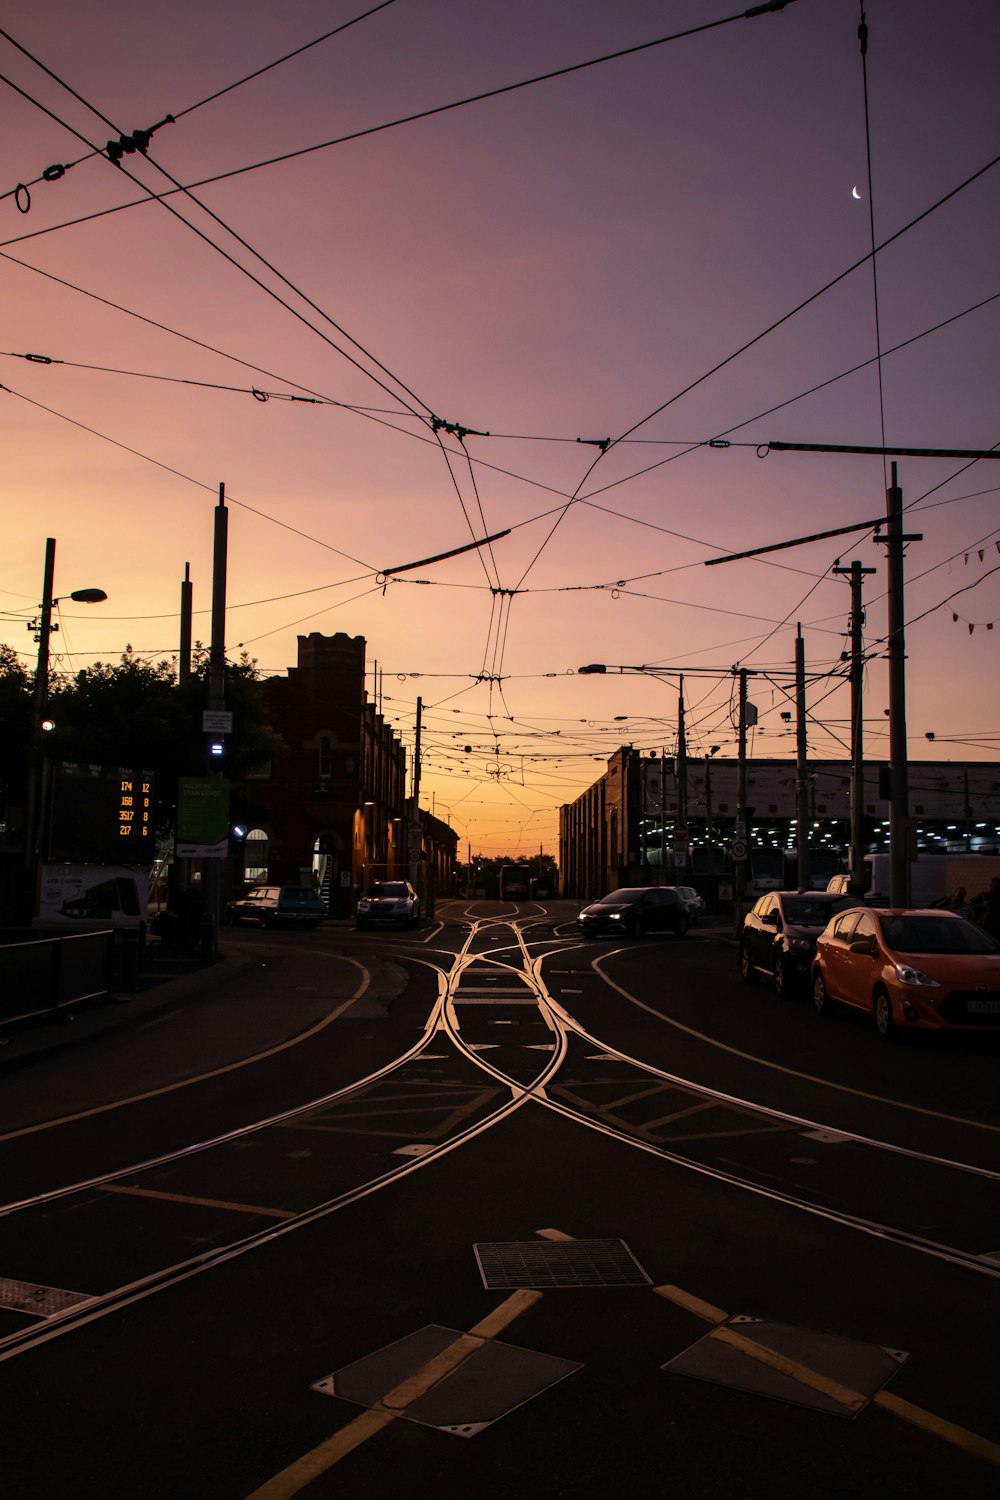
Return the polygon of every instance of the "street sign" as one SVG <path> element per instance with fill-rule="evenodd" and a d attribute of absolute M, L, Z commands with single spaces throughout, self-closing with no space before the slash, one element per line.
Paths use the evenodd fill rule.
<path fill-rule="evenodd" d="M 738 862 L 745 861 L 748 855 L 748 847 L 746 841 L 742 839 L 734 839 L 731 846 L 731 852 L 733 860 Z"/>
<path fill-rule="evenodd" d="M 202 714 L 202 729 L 204 733 L 227 734 L 232 733 L 233 723 L 233 716 L 231 711 L 221 710 L 204 710 Z"/>

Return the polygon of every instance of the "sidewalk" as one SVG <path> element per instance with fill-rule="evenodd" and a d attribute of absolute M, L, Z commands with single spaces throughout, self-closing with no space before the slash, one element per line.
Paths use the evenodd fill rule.
<path fill-rule="evenodd" d="M 208 992 L 236 983 L 260 962 L 252 955 L 222 954 L 213 962 L 205 963 L 199 955 L 163 950 L 155 944 L 133 990 L 116 989 L 110 997 L 94 999 L 0 1029 L 0 1082 L 11 1072 L 43 1058 L 91 1043 L 134 1023 L 196 999 Z"/>

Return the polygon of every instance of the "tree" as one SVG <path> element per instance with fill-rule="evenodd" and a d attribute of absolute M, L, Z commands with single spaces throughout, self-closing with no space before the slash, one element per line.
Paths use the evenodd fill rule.
<path fill-rule="evenodd" d="M 96 662 L 50 692 L 49 705 L 55 727 L 46 738 L 45 751 L 52 759 L 151 770 L 155 778 L 157 831 L 163 833 L 172 827 L 176 811 L 178 779 L 207 773 L 207 738 L 202 729 L 202 714 L 208 703 L 208 654 L 199 650 L 191 675 L 178 683 L 175 661 L 143 659 L 128 647 L 116 663 Z M 244 653 L 238 661 L 226 665 L 226 705 L 233 715 L 233 733 L 226 737 L 226 750 L 221 769 L 233 781 L 282 752 L 283 743 L 266 723 L 266 704 L 255 662 Z"/>
<path fill-rule="evenodd" d="M 25 805 L 28 757 L 32 734 L 33 687 L 31 673 L 23 666 L 14 648 L 0 643 L 0 810 L 23 809 Z M 8 811 L 4 819 L 8 826 L 15 820 Z"/>

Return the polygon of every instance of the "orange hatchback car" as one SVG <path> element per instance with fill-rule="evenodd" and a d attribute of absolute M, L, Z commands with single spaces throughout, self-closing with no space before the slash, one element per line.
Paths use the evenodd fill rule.
<path fill-rule="evenodd" d="M 889 1039 L 902 1029 L 1000 1031 L 1000 944 L 963 917 L 945 911 L 855 908 L 833 918 L 818 939 L 812 972 L 814 1006 L 820 1015 L 828 1015 L 839 1002 L 871 1014 L 880 1037 Z"/>

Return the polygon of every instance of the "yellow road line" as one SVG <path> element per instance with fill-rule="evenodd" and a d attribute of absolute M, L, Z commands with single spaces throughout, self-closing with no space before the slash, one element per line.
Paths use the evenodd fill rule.
<path fill-rule="evenodd" d="M 708 1336 L 732 1347 L 758 1362 L 826 1396 L 854 1412 L 860 1411 L 868 1402 L 865 1396 L 778 1352 L 728 1327 L 715 1327 Z"/>
<path fill-rule="evenodd" d="M 123 1184 L 99 1184 L 98 1191 L 210 1207 L 286 1220 L 298 1217 L 296 1212 L 267 1207 L 237 1203 L 229 1201 L 142 1188 Z"/>
<path fill-rule="evenodd" d="M 163 1086 L 54 1119 L 48 1120 L 0 1134 L 0 1143 L 95 1116 L 135 1103 L 163 1095 L 218 1076 L 235 1071 L 280 1053 L 309 1039 L 320 1032 L 335 1020 L 365 993 L 371 981 L 371 974 L 354 959 L 343 959 L 362 970 L 363 978 L 356 991 L 311 1028 L 279 1044 L 243 1059 Z"/>
<path fill-rule="evenodd" d="M 662 1285 L 654 1288 L 655 1293 L 667 1300 L 671 1301 L 707 1321 L 716 1324 L 725 1322 L 729 1316 L 726 1312 L 701 1299 L 679 1287 L 671 1285 Z"/>
<path fill-rule="evenodd" d="M 870 1402 L 919 1428 L 996 1466 L 1000 1466 L 1000 1445 L 882 1389 L 875 1393 Z M 745 1353 L 848 1405 L 853 1404 L 844 1397 L 856 1398 L 862 1406 L 865 1398 L 811 1370 L 785 1358 L 730 1329 L 715 1327 L 710 1335 L 741 1349 Z M 723 1324 L 729 1314 L 678 1287 L 664 1284 L 653 1289 L 657 1294 L 713 1324 Z"/>
<path fill-rule="evenodd" d="M 466 1333 L 461 1335 L 391 1391 L 374 1407 L 365 1411 L 323 1443 L 291 1464 L 249 1495 L 246 1500 L 285 1500 L 297 1494 L 352 1451 L 405 1413 L 406 1409 L 457 1368 L 475 1352 L 541 1298 L 541 1292 L 523 1289 L 514 1293 Z"/>
<path fill-rule="evenodd" d="M 1000 1445 L 990 1440 L 950 1422 L 884 1390 L 877 1392 L 872 1402 L 918 1427 L 995 1465 L 1000 1467 Z"/>

